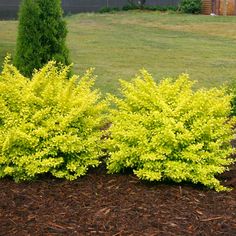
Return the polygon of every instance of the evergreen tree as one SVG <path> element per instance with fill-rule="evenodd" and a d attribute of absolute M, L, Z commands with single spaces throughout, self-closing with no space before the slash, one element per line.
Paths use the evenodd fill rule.
<path fill-rule="evenodd" d="M 69 63 L 68 54 L 68 50 L 65 43 L 67 32 L 66 26 L 65 22 L 62 17 L 61 0 L 23 0 L 20 8 L 19 19 L 18 34 L 15 58 L 14 59 L 14 63 L 19 70 L 26 76 L 30 77 L 34 69 L 38 69 L 48 62 L 48 61 L 53 59 L 66 65 L 70 64 Z"/>

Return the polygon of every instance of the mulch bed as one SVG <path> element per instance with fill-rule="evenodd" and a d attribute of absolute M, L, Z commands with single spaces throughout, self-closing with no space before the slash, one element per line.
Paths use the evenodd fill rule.
<path fill-rule="evenodd" d="M 87 175 L 73 182 L 45 177 L 37 181 L 17 184 L 11 180 L 5 179 L 0 181 L 0 235 L 6 236 L 36 235 L 118 235 L 145 235 L 149 236 L 160 235 L 208 235 L 236 235 L 236 190 L 229 192 L 218 193 L 203 187 L 189 184 L 159 183 L 152 184 L 140 181 L 133 174 L 113 175 L 107 175 L 104 166 L 90 171 Z M 230 171 L 219 177 L 226 186 L 236 187 L 236 164 Z"/>

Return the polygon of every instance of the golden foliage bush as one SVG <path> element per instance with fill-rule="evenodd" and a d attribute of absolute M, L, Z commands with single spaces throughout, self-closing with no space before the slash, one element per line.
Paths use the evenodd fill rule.
<path fill-rule="evenodd" d="M 99 100 L 100 96 L 99 92 L 91 89 L 94 83 L 92 70 L 88 70 L 84 76 L 79 79 L 75 76 L 68 80 L 67 77 L 69 67 L 57 66 L 55 62 L 50 62 L 40 70 L 34 72 L 31 81 L 20 74 L 16 68 L 10 64 L 8 59 L 7 59 L 0 77 L 0 177 L 11 176 L 16 181 L 34 179 L 39 175 L 45 173 L 50 173 L 54 176 L 71 180 L 85 174 L 88 168 L 98 166 L 101 153 L 100 125 L 103 123 L 103 113 L 106 109 L 106 103 Z"/>
<path fill-rule="evenodd" d="M 233 151 L 230 142 L 233 138 L 233 123 L 229 121 L 230 107 L 230 98 L 223 89 L 200 90 L 195 92 L 192 89 L 192 84 L 187 75 L 183 74 L 175 81 L 171 79 L 166 79 L 156 84 L 150 74 L 143 70 L 140 75 L 131 82 L 121 81 L 121 86 L 122 98 L 118 98 L 111 95 L 110 99 L 116 106 L 111 110 L 109 118 L 112 124 L 108 131 L 110 135 L 106 142 L 106 146 L 109 152 L 109 157 L 107 161 L 107 166 L 109 173 L 115 173 L 130 167 L 139 178 L 152 181 L 156 181 L 168 179 L 176 182 L 187 181 L 195 183 L 200 183 L 217 191 L 226 190 L 216 178 L 216 175 L 225 171 L 228 165 L 234 161 L 230 157 Z"/>

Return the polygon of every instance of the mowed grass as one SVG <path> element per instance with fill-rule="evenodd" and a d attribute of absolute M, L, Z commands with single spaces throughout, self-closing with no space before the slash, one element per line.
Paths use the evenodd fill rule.
<path fill-rule="evenodd" d="M 65 18 L 68 24 L 68 34 L 67 43 L 70 50 L 75 72 L 81 74 L 89 67 L 95 67 L 95 73 L 98 77 L 96 81 L 96 87 L 100 88 L 102 92 L 111 92 L 117 94 L 119 85 L 118 80 L 121 79 L 130 80 L 140 69 L 145 68 L 153 75 L 156 80 L 160 80 L 164 77 L 176 77 L 182 73 L 188 73 L 192 79 L 198 81 L 196 88 L 219 86 L 226 82 L 236 78 L 236 17 L 225 17 L 219 16 L 215 17 L 199 15 L 166 14 L 155 12 L 144 12 L 135 11 L 131 12 L 123 12 L 112 14 L 79 14 Z M 4 57 L 7 52 L 14 53 L 17 31 L 17 21 L 0 21 L 0 63 L 2 63 Z"/>

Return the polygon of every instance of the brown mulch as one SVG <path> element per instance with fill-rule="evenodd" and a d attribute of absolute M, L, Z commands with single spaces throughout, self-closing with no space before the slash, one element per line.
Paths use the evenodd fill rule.
<path fill-rule="evenodd" d="M 227 235 L 231 236 L 236 235 L 236 190 L 229 192 L 218 193 L 203 187 L 189 184 L 159 183 L 152 184 L 140 181 L 132 174 L 107 175 L 104 166 L 90 171 L 85 177 L 72 182 L 46 177 L 37 181 L 17 184 L 8 179 L 0 180 L 0 235 L 6 236 L 19 235 L 40 235 L 44 236 L 51 235 L 137 235 L 142 235 L 152 236 L 157 235 L 208 235 Z M 236 187 L 236 164 L 231 171 L 219 177 L 225 185 Z"/>

